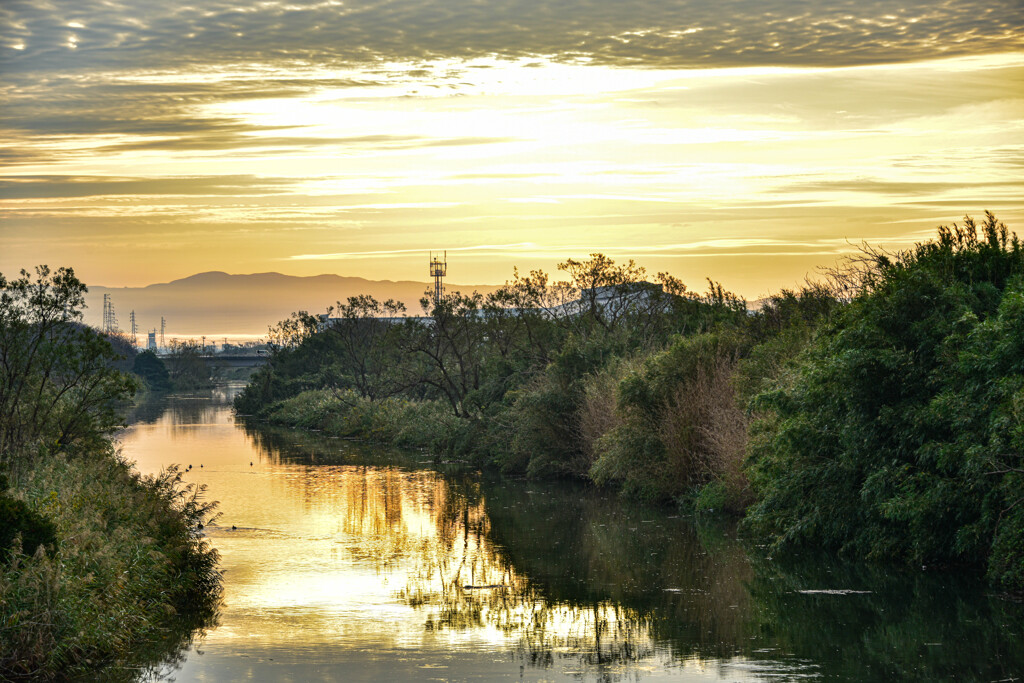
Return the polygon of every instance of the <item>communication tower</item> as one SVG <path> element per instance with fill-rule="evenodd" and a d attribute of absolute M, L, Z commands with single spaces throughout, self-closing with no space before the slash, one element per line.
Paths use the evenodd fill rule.
<path fill-rule="evenodd" d="M 430 275 L 434 280 L 434 302 L 436 306 L 444 295 L 443 278 L 446 274 L 447 265 L 446 260 L 446 250 L 443 261 L 431 253 L 430 256 Z"/>
<path fill-rule="evenodd" d="M 110 294 L 104 294 L 102 332 L 109 334 L 114 334 L 118 332 L 118 326 L 113 303 Z"/>

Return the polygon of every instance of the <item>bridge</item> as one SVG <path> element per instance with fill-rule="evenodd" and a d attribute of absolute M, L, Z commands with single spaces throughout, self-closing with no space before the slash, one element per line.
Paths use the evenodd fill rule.
<path fill-rule="evenodd" d="M 204 361 L 208 366 L 222 368 L 241 368 L 258 367 L 264 365 L 269 358 L 269 354 L 254 355 L 252 354 L 202 354 L 197 356 Z M 174 362 L 174 358 L 173 354 L 157 354 L 164 361 Z"/>

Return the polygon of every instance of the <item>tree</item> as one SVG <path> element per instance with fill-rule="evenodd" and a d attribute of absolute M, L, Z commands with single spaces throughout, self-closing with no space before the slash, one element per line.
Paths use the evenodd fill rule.
<path fill-rule="evenodd" d="M 320 320 L 315 316 L 303 310 L 297 312 L 293 312 L 289 318 L 281 321 L 276 325 L 269 328 L 268 342 L 272 350 L 296 348 L 305 340 L 317 332 L 320 327 Z"/>
<path fill-rule="evenodd" d="M 436 303 L 426 296 L 420 300 L 424 310 L 430 314 L 432 320 L 427 324 L 411 320 L 405 324 L 399 343 L 404 349 L 418 357 L 422 364 L 414 369 L 410 380 L 434 389 L 449 402 L 456 417 L 470 417 L 473 412 L 466 402 L 467 395 L 480 388 L 481 373 L 485 357 L 484 327 L 481 311 L 483 296 L 476 292 L 467 296 L 457 292 L 445 295 Z"/>
<path fill-rule="evenodd" d="M 94 330 L 80 323 L 86 288 L 69 268 L 60 268 L 54 274 L 44 265 L 36 267 L 34 277 L 23 269 L 18 279 L 8 280 L 0 273 L 0 462 L 28 456 L 35 446 L 64 447 L 76 442 L 102 438 L 121 425 L 115 403 L 132 395 L 135 389 L 135 380 L 111 366 L 118 358 L 108 340 Z"/>
<path fill-rule="evenodd" d="M 336 307 L 328 308 L 328 321 L 326 332 L 336 342 L 332 345 L 339 358 L 341 372 L 348 377 L 355 389 L 363 396 L 372 400 L 389 396 L 399 390 L 402 386 L 393 372 L 396 364 L 394 349 L 388 342 L 396 323 L 396 318 L 405 312 L 405 304 L 391 299 L 381 302 L 368 295 L 360 295 L 348 298 L 346 303 L 338 302 Z M 331 317 L 331 313 L 337 313 L 336 317 Z"/>
<path fill-rule="evenodd" d="M 140 376 L 150 389 L 154 391 L 168 391 L 171 387 L 171 383 L 169 373 L 165 364 L 152 350 L 147 350 L 136 355 L 132 370 L 136 375 Z"/>
<path fill-rule="evenodd" d="M 169 354 L 167 365 L 170 381 L 175 389 L 194 389 L 206 387 L 211 384 L 208 366 L 202 357 L 200 343 L 193 340 L 172 340 L 169 346 Z"/>

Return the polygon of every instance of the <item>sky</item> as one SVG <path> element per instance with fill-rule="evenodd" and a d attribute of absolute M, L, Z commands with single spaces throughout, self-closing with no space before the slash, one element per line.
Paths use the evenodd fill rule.
<path fill-rule="evenodd" d="M 1024 234 L 1024 8 L 1020 1 L 657 0 L 282 0 L 3 0 L 0 17 L 0 274 L 38 265 L 71 266 L 88 285 L 141 286 L 211 270 L 427 280 L 428 251 L 446 249 L 450 281 L 496 285 L 512 277 L 512 269 L 556 271 L 558 262 L 598 252 L 676 275 L 699 291 L 708 276 L 750 300 L 798 283 L 865 242 L 897 250 L 934 236 L 936 226 L 991 212 Z"/>

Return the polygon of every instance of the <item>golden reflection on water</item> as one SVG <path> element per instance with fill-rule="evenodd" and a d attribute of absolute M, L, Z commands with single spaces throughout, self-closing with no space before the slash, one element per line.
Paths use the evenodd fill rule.
<path fill-rule="evenodd" d="M 1003 680 L 1023 670 L 1024 608 L 985 594 L 968 576 L 909 573 L 809 557 L 809 563 L 787 565 L 745 549 L 728 529 L 677 519 L 565 483 L 512 482 L 475 473 L 440 471 L 428 455 L 397 453 L 312 434 L 237 425 L 230 410 L 230 390 L 208 396 L 172 396 L 158 406 L 140 406 L 123 438 L 123 452 L 147 473 L 174 462 L 192 466 L 186 476 L 220 502 L 221 519 L 205 530 L 222 555 L 226 595 L 220 623 L 160 676 L 180 681 L 579 680 L 634 680 L 743 681 L 815 678 L 855 681 L 898 678 Z"/>
<path fill-rule="evenodd" d="M 466 478 L 451 480 L 433 469 L 415 469 L 415 463 L 394 464 L 386 455 L 379 464 L 367 464 L 359 446 L 339 440 L 291 448 L 257 431 L 236 427 L 225 394 L 210 400 L 171 396 L 161 414 L 144 418 L 122 434 L 123 452 L 145 473 L 175 463 L 192 466 L 186 478 L 207 486 L 209 496 L 220 501 L 221 518 L 205 530 L 221 553 L 226 582 L 221 625 L 209 633 L 199 651 L 259 651 L 261 646 L 282 655 L 344 658 L 358 652 L 375 657 L 383 652 L 417 650 L 420 656 L 442 661 L 458 650 L 498 654 L 507 667 L 519 662 L 546 669 L 565 656 L 572 662 L 565 675 L 575 675 L 586 669 L 646 660 L 657 654 L 648 619 L 609 600 L 580 605 L 551 603 L 517 571 L 492 539 L 486 499 L 479 482 Z M 202 659 L 191 655 L 184 671 Z"/>

